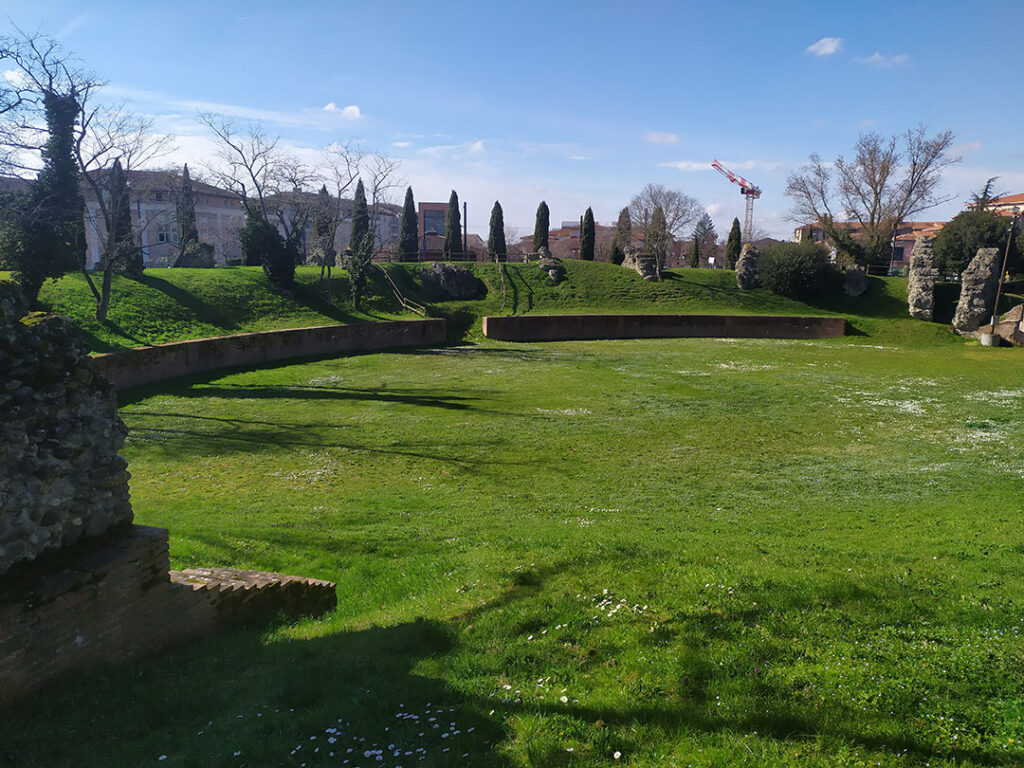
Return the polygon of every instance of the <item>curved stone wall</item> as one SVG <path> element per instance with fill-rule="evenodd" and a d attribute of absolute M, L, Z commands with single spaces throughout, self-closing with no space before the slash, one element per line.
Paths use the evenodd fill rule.
<path fill-rule="evenodd" d="M 634 314 L 630 315 L 561 315 L 491 316 L 483 318 L 483 333 L 489 338 L 510 341 L 583 340 L 684 337 L 768 338 L 809 339 L 843 336 L 846 329 L 846 321 L 843 317 L 796 316 L 684 315 Z"/>

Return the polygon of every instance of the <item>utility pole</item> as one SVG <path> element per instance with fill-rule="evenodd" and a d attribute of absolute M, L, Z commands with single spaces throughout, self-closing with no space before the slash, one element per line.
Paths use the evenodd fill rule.
<path fill-rule="evenodd" d="M 468 212 L 467 204 L 464 200 L 463 205 L 464 208 L 463 213 L 463 258 L 468 259 L 467 255 L 468 253 L 468 220 L 467 222 Z"/>
<path fill-rule="evenodd" d="M 992 332 L 995 335 L 995 330 L 998 320 L 998 309 L 1004 282 L 1010 249 L 1013 239 L 1020 208 L 1014 206 L 1008 232 L 1008 239 L 999 276 L 999 281 L 991 320 Z"/>

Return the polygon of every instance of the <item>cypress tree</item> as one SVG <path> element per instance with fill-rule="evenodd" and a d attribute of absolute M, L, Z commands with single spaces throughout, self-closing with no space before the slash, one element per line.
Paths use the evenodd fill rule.
<path fill-rule="evenodd" d="M 135 246 L 131 215 L 130 201 L 126 175 L 121 164 L 120 159 L 116 159 L 108 177 L 108 191 L 112 231 L 108 233 L 104 267 L 110 266 L 115 270 L 120 271 L 133 278 L 141 278 L 143 273 L 143 265 L 140 248 Z M 105 282 L 109 279 L 105 274 Z"/>
<path fill-rule="evenodd" d="M 415 261 L 418 253 L 418 221 L 415 208 L 412 187 L 407 188 L 401 219 L 398 248 L 400 261 Z"/>
<path fill-rule="evenodd" d="M 349 247 L 354 253 L 359 254 L 366 248 L 370 230 L 369 215 L 363 182 L 359 179 L 355 190 L 352 211 L 352 218 Z"/>
<path fill-rule="evenodd" d="M 626 207 L 621 210 L 616 223 L 616 232 L 612 243 L 610 257 L 612 264 L 621 265 L 625 257 L 625 248 L 630 246 L 632 240 L 631 223 L 631 219 L 628 207 Z"/>
<path fill-rule="evenodd" d="M 176 208 L 176 213 L 179 232 L 179 252 L 184 253 L 197 245 L 199 241 L 195 213 L 195 201 L 194 192 L 187 163 L 185 164 L 182 173 L 180 190 Z"/>
<path fill-rule="evenodd" d="M 443 249 L 443 256 L 446 260 L 450 260 L 462 254 L 464 249 L 462 240 L 461 221 L 458 196 L 456 192 L 452 189 L 448 205 L 446 220 L 445 237 Z"/>
<path fill-rule="evenodd" d="M 728 269 L 734 269 L 742 248 L 742 238 L 740 226 L 738 218 L 734 218 L 725 249 L 725 256 Z"/>
<path fill-rule="evenodd" d="M 582 232 L 580 242 L 580 252 L 579 256 L 581 260 L 593 261 L 595 248 L 595 225 L 592 208 L 588 207 L 584 215 Z"/>
<path fill-rule="evenodd" d="M 507 260 L 507 249 L 504 230 L 503 213 L 500 202 L 496 201 L 492 209 L 490 220 L 490 225 L 488 243 L 488 252 L 491 259 Z"/>
<path fill-rule="evenodd" d="M 533 237 L 533 251 L 538 252 L 541 247 L 547 248 L 549 241 L 549 210 L 546 202 L 542 201 L 538 207 L 536 215 L 535 229 Z"/>
<path fill-rule="evenodd" d="M 355 191 L 352 212 L 352 223 L 349 246 L 346 252 L 346 264 L 349 274 L 350 286 L 353 298 L 353 307 L 359 309 L 373 247 L 373 237 L 370 230 L 369 213 L 363 184 L 360 178 Z"/>

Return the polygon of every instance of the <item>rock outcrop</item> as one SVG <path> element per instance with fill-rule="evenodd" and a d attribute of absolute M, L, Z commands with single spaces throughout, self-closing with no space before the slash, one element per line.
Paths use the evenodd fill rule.
<path fill-rule="evenodd" d="M 559 260 L 553 257 L 547 247 L 542 246 L 537 253 L 539 259 L 538 265 L 541 270 L 547 273 L 552 282 L 557 285 L 564 279 L 565 271 L 564 267 Z"/>
<path fill-rule="evenodd" d="M 933 250 L 933 239 L 926 236 L 918 236 L 911 254 L 908 287 L 908 305 L 910 317 L 930 322 L 933 318 L 934 304 L 934 290 L 938 272 L 935 266 Z"/>
<path fill-rule="evenodd" d="M 736 266 L 736 272 L 737 286 L 742 290 L 754 289 L 760 286 L 760 277 L 758 268 L 759 252 L 753 244 L 748 243 L 743 245 Z"/>
<path fill-rule="evenodd" d="M 999 248 L 983 248 L 978 250 L 976 255 L 962 275 L 960 297 L 953 320 L 953 328 L 959 333 L 969 333 L 977 331 L 980 325 L 990 320 L 992 314 L 999 281 L 999 271 L 1001 267 L 1001 260 Z"/>
<path fill-rule="evenodd" d="M 622 266 L 635 271 L 645 280 L 652 281 L 659 281 L 659 276 L 657 266 L 657 259 L 653 254 L 643 252 L 641 248 L 634 246 L 629 246 L 625 248 L 625 255 Z"/>
<path fill-rule="evenodd" d="M 485 288 L 479 279 L 466 267 L 444 264 L 434 263 L 430 268 L 424 267 L 420 273 L 421 280 L 425 287 L 440 298 L 453 299 L 473 299 L 478 298 L 485 292 Z"/>
<path fill-rule="evenodd" d="M 844 284 L 843 289 L 845 294 L 852 297 L 858 297 L 862 295 L 867 291 L 868 285 L 866 270 L 860 266 L 852 266 L 846 269 L 844 276 Z"/>
<path fill-rule="evenodd" d="M 83 537 L 91 537 L 132 521 L 126 462 L 118 454 L 127 431 L 117 412 L 116 397 L 108 383 L 92 371 L 84 344 L 73 335 L 69 321 L 58 316 L 37 314 L 21 317 L 23 305 L 11 283 L 1 283 L 0 288 L 0 494 L 0 574 L 17 563 L 32 560 L 43 553 L 72 545 Z"/>

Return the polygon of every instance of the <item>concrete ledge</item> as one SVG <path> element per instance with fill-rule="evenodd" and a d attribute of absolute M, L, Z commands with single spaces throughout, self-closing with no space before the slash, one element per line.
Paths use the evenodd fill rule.
<path fill-rule="evenodd" d="M 17 566 L 0 579 L 0 708 L 78 670 L 151 656 L 191 640 L 239 625 L 261 624 L 278 615 L 318 615 L 333 609 L 337 603 L 334 583 L 264 572 L 210 569 L 170 572 L 167 530 L 131 524 L 91 541 Z"/>
<path fill-rule="evenodd" d="M 626 315 L 561 315 L 489 316 L 483 318 L 483 333 L 488 338 L 510 341 L 536 341 L 692 337 L 807 339 L 844 336 L 846 329 L 846 319 L 841 317 L 805 316 L 683 315 L 649 314 Z"/>
<path fill-rule="evenodd" d="M 441 344 L 446 340 L 446 321 L 441 318 L 409 321 L 392 321 L 278 330 L 183 341 L 91 356 L 93 371 L 110 381 L 115 389 L 120 390 L 183 376 L 236 366 L 254 366 L 296 358 L 399 347 Z"/>

